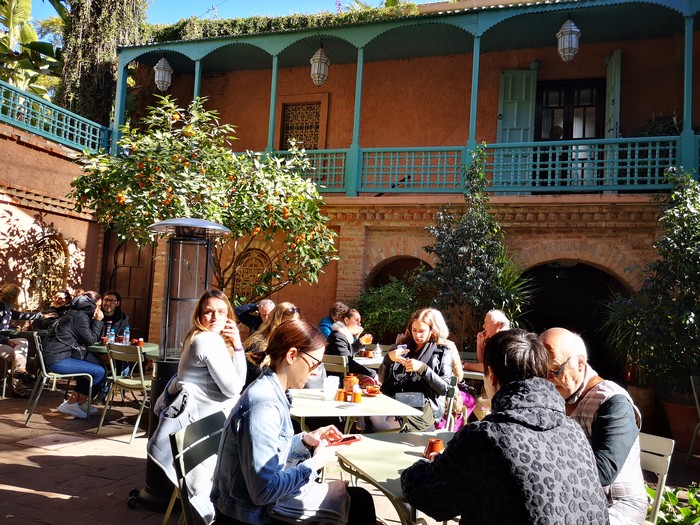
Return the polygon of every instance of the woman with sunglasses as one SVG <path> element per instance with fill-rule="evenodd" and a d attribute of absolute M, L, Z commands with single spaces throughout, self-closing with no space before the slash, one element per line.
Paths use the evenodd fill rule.
<path fill-rule="evenodd" d="M 219 410 L 229 412 L 237 401 L 244 385 L 246 374 L 245 354 L 231 304 L 225 294 L 218 290 L 207 290 L 200 296 L 192 315 L 192 328 L 185 337 L 177 375 L 170 380 L 165 393 L 155 402 L 154 409 L 159 415 L 158 427 L 149 440 L 147 449 L 149 455 L 163 470 L 175 486 L 176 481 L 169 435 Z M 210 459 L 198 466 L 197 482 L 191 484 L 190 501 L 200 515 L 208 523 L 212 521 L 214 509 L 208 497 L 211 487 L 211 476 L 216 460 Z"/>
<path fill-rule="evenodd" d="M 281 302 L 274 307 L 267 320 L 263 322 L 259 329 L 246 339 L 243 345 L 245 349 L 248 363 L 247 370 L 246 387 L 256 379 L 261 373 L 262 364 L 264 359 L 269 337 L 273 330 L 277 327 L 284 321 L 290 319 L 298 319 L 300 314 L 300 309 L 290 302 Z"/>
<path fill-rule="evenodd" d="M 271 334 L 266 351 L 269 362 L 258 379 L 245 390 L 226 423 L 214 478 L 214 486 L 211 496 L 216 508 L 216 525 L 299 523 L 303 522 L 363 525 L 377 523 L 371 496 L 366 490 L 346 486 L 343 481 L 315 482 L 323 466 L 333 461 L 339 446 L 329 447 L 329 442 L 340 438 L 342 434 L 333 426 L 325 426 L 314 431 L 294 434 L 287 389 L 299 389 L 316 374 L 324 354 L 325 340 L 317 330 L 303 320 L 291 319 L 280 324 Z"/>

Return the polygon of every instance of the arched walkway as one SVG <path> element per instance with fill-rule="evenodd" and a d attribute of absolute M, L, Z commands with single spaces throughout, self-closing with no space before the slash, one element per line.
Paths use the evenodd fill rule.
<path fill-rule="evenodd" d="M 584 263 L 572 261 L 556 261 L 535 267 L 525 273 L 525 276 L 533 280 L 537 289 L 529 312 L 525 317 L 525 327 L 538 333 L 553 327 L 564 327 L 581 335 L 587 347 L 591 364 L 604 378 L 620 380 L 622 374 L 622 364 L 613 362 L 605 348 L 603 335 L 600 331 L 602 316 L 601 303 L 609 298 L 612 291 L 627 294 L 624 285 L 614 276 Z"/>

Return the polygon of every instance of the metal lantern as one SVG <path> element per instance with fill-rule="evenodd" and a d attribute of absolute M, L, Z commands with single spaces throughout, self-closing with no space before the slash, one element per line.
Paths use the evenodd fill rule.
<path fill-rule="evenodd" d="M 155 83 L 158 89 L 162 92 L 166 91 L 170 87 L 171 83 L 172 76 L 173 70 L 167 60 L 163 56 L 159 61 L 154 67 L 155 73 Z"/>
<path fill-rule="evenodd" d="M 320 86 L 325 82 L 328 77 L 329 66 L 330 62 L 321 43 L 321 46 L 310 60 L 311 68 L 311 78 L 315 85 Z"/>
<path fill-rule="evenodd" d="M 558 54 L 564 62 L 568 62 L 572 60 L 579 50 L 579 40 L 581 32 L 569 17 L 557 34 L 558 44 Z"/>

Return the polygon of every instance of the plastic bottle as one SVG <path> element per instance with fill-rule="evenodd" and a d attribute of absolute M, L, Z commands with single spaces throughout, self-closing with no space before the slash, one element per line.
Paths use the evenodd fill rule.
<path fill-rule="evenodd" d="M 128 325 L 124 330 L 123 335 L 123 344 L 125 345 L 129 345 L 131 344 L 130 333 L 130 329 Z"/>
<path fill-rule="evenodd" d="M 108 336 L 108 342 L 113 344 L 114 342 L 115 344 L 116 337 L 115 332 L 113 328 L 112 327 L 109 331 Z"/>

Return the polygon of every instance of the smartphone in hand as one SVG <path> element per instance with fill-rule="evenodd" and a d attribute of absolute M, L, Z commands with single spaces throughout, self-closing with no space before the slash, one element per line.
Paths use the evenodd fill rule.
<path fill-rule="evenodd" d="M 361 439 L 359 435 L 349 435 L 337 440 L 329 441 L 328 447 L 329 446 L 346 445 L 360 440 Z"/>

